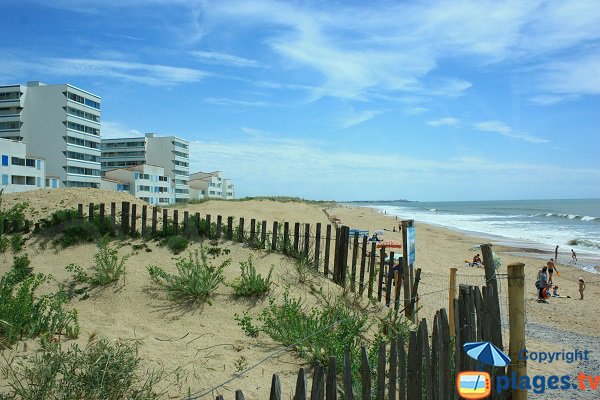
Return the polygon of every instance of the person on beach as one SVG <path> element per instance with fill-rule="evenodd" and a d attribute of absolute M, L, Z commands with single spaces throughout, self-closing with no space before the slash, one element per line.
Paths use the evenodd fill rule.
<path fill-rule="evenodd" d="M 479 254 L 475 254 L 477 255 L 473 257 L 473 261 L 472 262 L 473 266 L 474 266 L 478 267 L 482 265 L 482 261 L 480 256 Z"/>
<path fill-rule="evenodd" d="M 558 292 L 558 288 L 560 288 L 556 285 L 554 285 L 552 289 L 552 296 L 555 297 L 560 297 L 559 293 Z"/>
<path fill-rule="evenodd" d="M 546 266 L 542 268 L 542 270 L 540 274 L 540 287 L 538 295 L 538 302 L 548 303 L 545 299 L 545 293 L 547 289 L 548 285 L 547 267 Z"/>
<path fill-rule="evenodd" d="M 580 277 L 579 280 L 579 284 L 580 300 L 583 300 L 584 296 L 583 297 L 583 293 L 586 287 L 585 283 L 582 277 Z"/>
<path fill-rule="evenodd" d="M 555 255 L 554 259 L 557 263 L 558 261 L 558 252 L 559 246 L 557 245 L 555 249 Z"/>
<path fill-rule="evenodd" d="M 572 258 L 574 262 L 577 262 L 577 258 L 576 254 L 572 248 L 571 253 L 572 251 Z"/>
<path fill-rule="evenodd" d="M 552 278 L 555 269 L 558 274 L 558 269 L 557 269 L 553 258 L 552 258 L 547 262 L 548 274 L 548 283 L 551 285 L 553 282 Z"/>

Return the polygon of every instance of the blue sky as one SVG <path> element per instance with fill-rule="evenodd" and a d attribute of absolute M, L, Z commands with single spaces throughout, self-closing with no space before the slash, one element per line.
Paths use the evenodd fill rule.
<path fill-rule="evenodd" d="M 320 1 L 290 2 L 141 0 L 19 1 L 0 0 L 2 15 L 0 55 L 0 84 L 23 83 L 34 79 L 50 83 L 69 83 L 102 96 L 102 135 L 108 137 L 130 136 L 148 132 L 179 135 L 191 142 L 191 170 L 220 170 L 233 179 L 239 196 L 289 195 L 315 199 L 370 199 L 461 200 L 600 197 L 600 97 L 600 9 L 596 1 L 484 1 L 398 2 Z"/>

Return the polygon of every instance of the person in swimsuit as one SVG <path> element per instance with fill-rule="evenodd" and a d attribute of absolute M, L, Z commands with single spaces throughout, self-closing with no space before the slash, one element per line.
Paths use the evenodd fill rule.
<path fill-rule="evenodd" d="M 549 284 L 553 284 L 552 277 L 555 269 L 558 272 L 553 258 L 552 258 L 547 262 L 548 282 Z"/>

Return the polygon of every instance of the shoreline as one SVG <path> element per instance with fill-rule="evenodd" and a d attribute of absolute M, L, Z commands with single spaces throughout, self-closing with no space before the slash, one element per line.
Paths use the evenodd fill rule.
<path fill-rule="evenodd" d="M 414 220 L 420 224 L 448 230 L 455 233 L 469 237 L 478 238 L 487 240 L 498 248 L 501 248 L 503 253 L 510 253 L 517 257 L 524 257 L 541 260 L 546 258 L 546 256 L 553 257 L 555 253 L 553 247 L 545 243 L 534 241 L 523 240 L 500 235 L 483 232 L 457 228 L 441 224 Z M 562 265 L 569 265 L 573 268 L 578 269 L 595 274 L 600 274 L 600 259 L 593 251 L 577 250 L 578 257 L 577 264 L 572 265 L 570 251 L 564 251 L 559 248 L 569 248 L 567 245 L 559 246 L 558 259 L 569 260 L 566 262 L 562 261 Z M 352 207 L 362 207 L 373 210 L 383 216 L 391 218 L 396 216 L 404 218 L 407 216 L 392 214 L 384 214 L 377 206 L 363 205 L 352 205 Z"/>

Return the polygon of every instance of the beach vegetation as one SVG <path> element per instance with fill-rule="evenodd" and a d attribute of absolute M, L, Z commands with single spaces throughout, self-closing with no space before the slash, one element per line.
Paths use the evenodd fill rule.
<path fill-rule="evenodd" d="M 21 256 L 10 270 L 0 278 L 0 322 L 0 345 L 9 346 L 17 341 L 42 335 L 51 337 L 64 335 L 68 337 L 76 337 L 79 332 L 77 310 L 66 310 L 65 306 L 68 300 L 67 296 L 62 291 L 38 296 L 37 291 L 40 286 L 50 282 L 52 277 L 41 274 L 33 274 L 29 267 L 29 263 Z"/>
<path fill-rule="evenodd" d="M 15 255 L 13 258 L 13 269 L 17 275 L 21 277 L 25 277 L 31 275 L 33 269 L 30 265 L 30 261 L 27 254 L 21 255 Z"/>
<path fill-rule="evenodd" d="M 174 254 L 178 254 L 187 249 L 189 243 L 188 239 L 178 235 L 167 237 L 160 241 L 159 245 L 163 246 L 167 246 Z"/>
<path fill-rule="evenodd" d="M 73 284 L 88 284 L 92 286 L 105 286 L 125 278 L 125 264 L 130 255 L 119 257 L 117 246 L 109 246 L 109 237 L 105 236 L 98 242 L 98 250 L 94 255 L 94 264 L 90 275 L 79 265 L 75 264 L 71 264 L 66 267 L 67 271 L 71 272 L 73 276 Z"/>
<path fill-rule="evenodd" d="M 81 349 L 76 343 L 66 347 L 58 343 L 42 342 L 41 350 L 27 357 L 15 356 L 10 360 L 4 355 L 5 364 L 1 369 L 2 375 L 6 376 L 9 393 L 0 395 L 0 399 L 12 399 L 17 398 L 25 400 L 44 399 L 106 399 L 110 400 L 127 399 L 147 400 L 161 398 L 164 394 L 156 389 L 163 376 L 162 371 L 151 370 L 147 371 L 142 368 L 142 361 L 138 356 L 139 341 L 111 340 L 103 338 L 97 340 L 93 338 Z"/>
<path fill-rule="evenodd" d="M 211 304 L 210 299 L 214 294 L 219 285 L 224 282 L 224 270 L 231 262 L 230 258 L 217 265 L 213 265 L 208 259 L 206 252 L 202 246 L 199 249 L 189 253 L 188 257 L 179 259 L 176 264 L 177 273 L 173 274 L 168 273 L 158 266 L 152 265 L 148 267 L 148 271 L 154 284 L 166 291 L 170 299 L 178 301 L 183 300 Z"/>
<path fill-rule="evenodd" d="M 234 290 L 234 295 L 237 297 L 260 297 L 266 295 L 270 291 L 271 285 L 271 277 L 274 266 L 271 266 L 268 274 L 265 278 L 259 273 L 256 272 L 256 268 L 254 264 L 251 255 L 247 261 L 240 262 L 241 274 L 231 285 Z"/>
<path fill-rule="evenodd" d="M 18 253 L 22 251 L 24 247 L 25 243 L 25 239 L 23 237 L 20 233 L 16 233 L 11 236 L 11 249 L 13 253 Z"/>
<path fill-rule="evenodd" d="M 5 254 L 8 249 L 10 241 L 9 240 L 8 236 L 0 233 L 0 254 Z"/>

